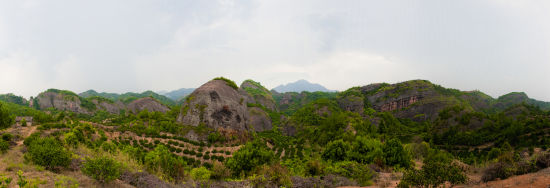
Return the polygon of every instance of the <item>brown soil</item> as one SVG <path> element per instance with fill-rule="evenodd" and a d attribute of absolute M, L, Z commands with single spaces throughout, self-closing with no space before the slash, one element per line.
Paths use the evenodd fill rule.
<path fill-rule="evenodd" d="M 503 180 L 499 180 L 482 183 L 475 185 L 462 185 L 456 187 L 480 187 L 503 188 L 512 187 L 517 188 L 529 188 L 550 187 L 550 168 L 547 168 L 534 173 L 533 173 L 516 176 L 511 177 Z"/>

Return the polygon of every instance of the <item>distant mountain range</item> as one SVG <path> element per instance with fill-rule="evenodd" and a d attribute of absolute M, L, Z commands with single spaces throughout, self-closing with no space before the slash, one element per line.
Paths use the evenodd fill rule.
<path fill-rule="evenodd" d="M 319 84 L 313 83 L 311 83 L 306 80 L 302 79 L 292 83 L 289 83 L 284 85 L 280 85 L 272 89 L 280 93 L 291 92 L 300 92 L 304 91 L 313 92 L 317 91 L 326 92 L 335 92 L 335 90 L 330 90 Z"/>
<path fill-rule="evenodd" d="M 181 89 L 170 91 L 159 91 L 158 93 L 167 97 L 175 101 L 178 101 L 184 97 L 192 93 L 195 89 L 196 88 L 181 88 Z"/>

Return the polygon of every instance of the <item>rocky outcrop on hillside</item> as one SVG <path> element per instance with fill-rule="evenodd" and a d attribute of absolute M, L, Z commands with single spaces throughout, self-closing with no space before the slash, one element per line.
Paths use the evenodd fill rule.
<path fill-rule="evenodd" d="M 121 111 L 126 109 L 125 105 L 122 102 L 118 101 L 115 102 L 102 100 L 94 99 L 92 99 L 91 102 L 95 104 L 98 110 L 103 110 L 113 114 L 119 114 Z"/>
<path fill-rule="evenodd" d="M 150 112 L 166 112 L 170 110 L 169 108 L 163 105 L 163 104 L 151 97 L 147 97 L 139 99 L 138 99 L 131 102 L 127 105 L 127 110 L 134 113 L 137 113 L 144 110 L 148 110 Z"/>
<path fill-rule="evenodd" d="M 246 80 L 241 84 L 240 88 L 241 88 L 240 92 L 247 97 L 248 104 L 249 103 L 259 104 L 268 109 L 272 111 L 277 111 L 276 105 L 271 92 L 257 82 L 255 82 L 251 80 Z"/>
<path fill-rule="evenodd" d="M 191 93 L 182 107 L 182 109 L 178 118 L 178 122 L 186 125 L 199 126 L 201 123 L 216 130 L 220 128 L 241 131 L 249 130 L 247 123 L 248 119 L 247 98 L 241 94 L 240 89 L 236 89 L 228 85 L 226 81 L 222 80 L 211 80 Z"/>
<path fill-rule="evenodd" d="M 73 112 L 77 113 L 90 114 L 93 109 L 93 107 L 89 109 L 85 109 L 82 105 L 82 103 L 78 96 L 59 92 L 47 91 L 40 94 L 36 97 L 39 109 L 44 110 L 50 108 L 54 108 L 58 110 L 64 110 Z"/>

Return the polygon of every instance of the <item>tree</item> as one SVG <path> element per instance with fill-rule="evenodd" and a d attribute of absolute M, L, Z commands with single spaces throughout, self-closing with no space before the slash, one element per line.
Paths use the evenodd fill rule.
<path fill-rule="evenodd" d="M 452 185 L 454 185 L 466 182 L 467 178 L 462 169 L 458 165 L 454 163 L 452 157 L 448 153 L 440 152 L 436 150 L 431 152 L 425 160 L 421 170 L 411 169 L 405 172 L 404 176 L 398 187 L 421 187 L 439 187 L 442 183 L 448 182 Z"/>
<path fill-rule="evenodd" d="M 0 129 L 3 129 L 11 126 L 13 122 L 13 119 L 11 115 L 10 114 L 9 110 L 3 102 L 0 102 Z"/>
<path fill-rule="evenodd" d="M 386 164 L 390 166 L 397 166 L 405 168 L 409 168 L 411 165 L 411 158 L 409 154 L 405 151 L 401 143 L 398 139 L 394 138 L 385 143 L 383 149 L 384 157 L 386 161 Z"/>
<path fill-rule="evenodd" d="M 70 161 L 70 156 L 71 156 L 70 152 L 65 149 L 59 141 L 52 137 L 45 138 L 34 138 L 34 141 L 29 141 L 30 143 L 27 154 L 31 161 L 36 164 L 43 166 L 50 170 L 56 167 L 64 167 L 69 165 Z"/>
<path fill-rule="evenodd" d="M 345 142 L 342 140 L 338 140 L 330 142 L 329 142 L 325 150 L 323 151 L 322 156 L 323 159 L 332 161 L 336 162 L 337 161 L 343 161 L 347 159 L 347 155 L 351 148 L 350 144 Z"/>
<path fill-rule="evenodd" d="M 20 121 L 21 126 L 26 127 L 27 126 L 27 122 L 25 118 L 21 118 L 23 119 Z"/>
<path fill-rule="evenodd" d="M 162 145 L 158 145 L 154 150 L 149 152 L 145 155 L 144 162 L 147 168 L 152 171 L 161 172 L 166 176 L 164 177 L 170 179 L 174 178 L 177 180 L 183 177 L 186 164 L 182 159 L 173 155 L 166 146 Z"/>
<path fill-rule="evenodd" d="M 366 137 L 357 136 L 351 147 L 352 147 L 348 155 L 350 159 L 356 161 L 360 163 L 366 164 L 374 162 L 380 165 L 384 164 L 384 154 L 382 150 L 383 144 L 379 140 L 375 139 L 366 138 Z"/>
<path fill-rule="evenodd" d="M 118 162 L 110 158 L 106 157 L 98 157 L 100 158 L 91 159 L 87 159 L 83 166 L 82 171 L 85 174 L 93 178 L 102 183 L 107 183 L 120 177 L 122 165 Z"/>
<path fill-rule="evenodd" d="M 269 164 L 275 159 L 275 155 L 273 151 L 269 150 L 263 141 L 259 140 L 256 140 L 248 143 L 233 154 L 233 157 L 229 158 L 226 163 L 227 167 L 232 170 L 234 176 L 238 176 L 244 173 L 245 174 L 251 172 L 255 168 L 264 164 Z"/>

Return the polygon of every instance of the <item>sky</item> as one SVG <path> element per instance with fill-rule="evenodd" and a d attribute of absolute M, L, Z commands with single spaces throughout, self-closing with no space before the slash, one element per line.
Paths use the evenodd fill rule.
<path fill-rule="evenodd" d="M 312 0 L 242 0 L 238 1 L 226 0 L 197 1 L 193 0 L 103 0 L 85 1 L 63 0 L 0 0 L 0 93 L 13 93 L 27 97 L 34 96 L 49 88 L 67 89 L 79 93 L 89 89 L 115 93 L 169 90 L 184 88 L 196 88 L 215 77 L 222 76 L 232 79 L 239 83 L 246 79 L 256 80 L 268 88 L 302 79 L 321 84 L 330 89 L 340 90 L 380 82 L 394 83 L 414 79 L 424 79 L 443 86 L 463 90 L 479 90 L 495 97 L 514 91 L 523 91 L 533 98 L 550 102 L 550 4 L 548 0 L 468 0 L 456 1 L 426 0 L 396 1 L 344 0 L 334 1 Z"/>

